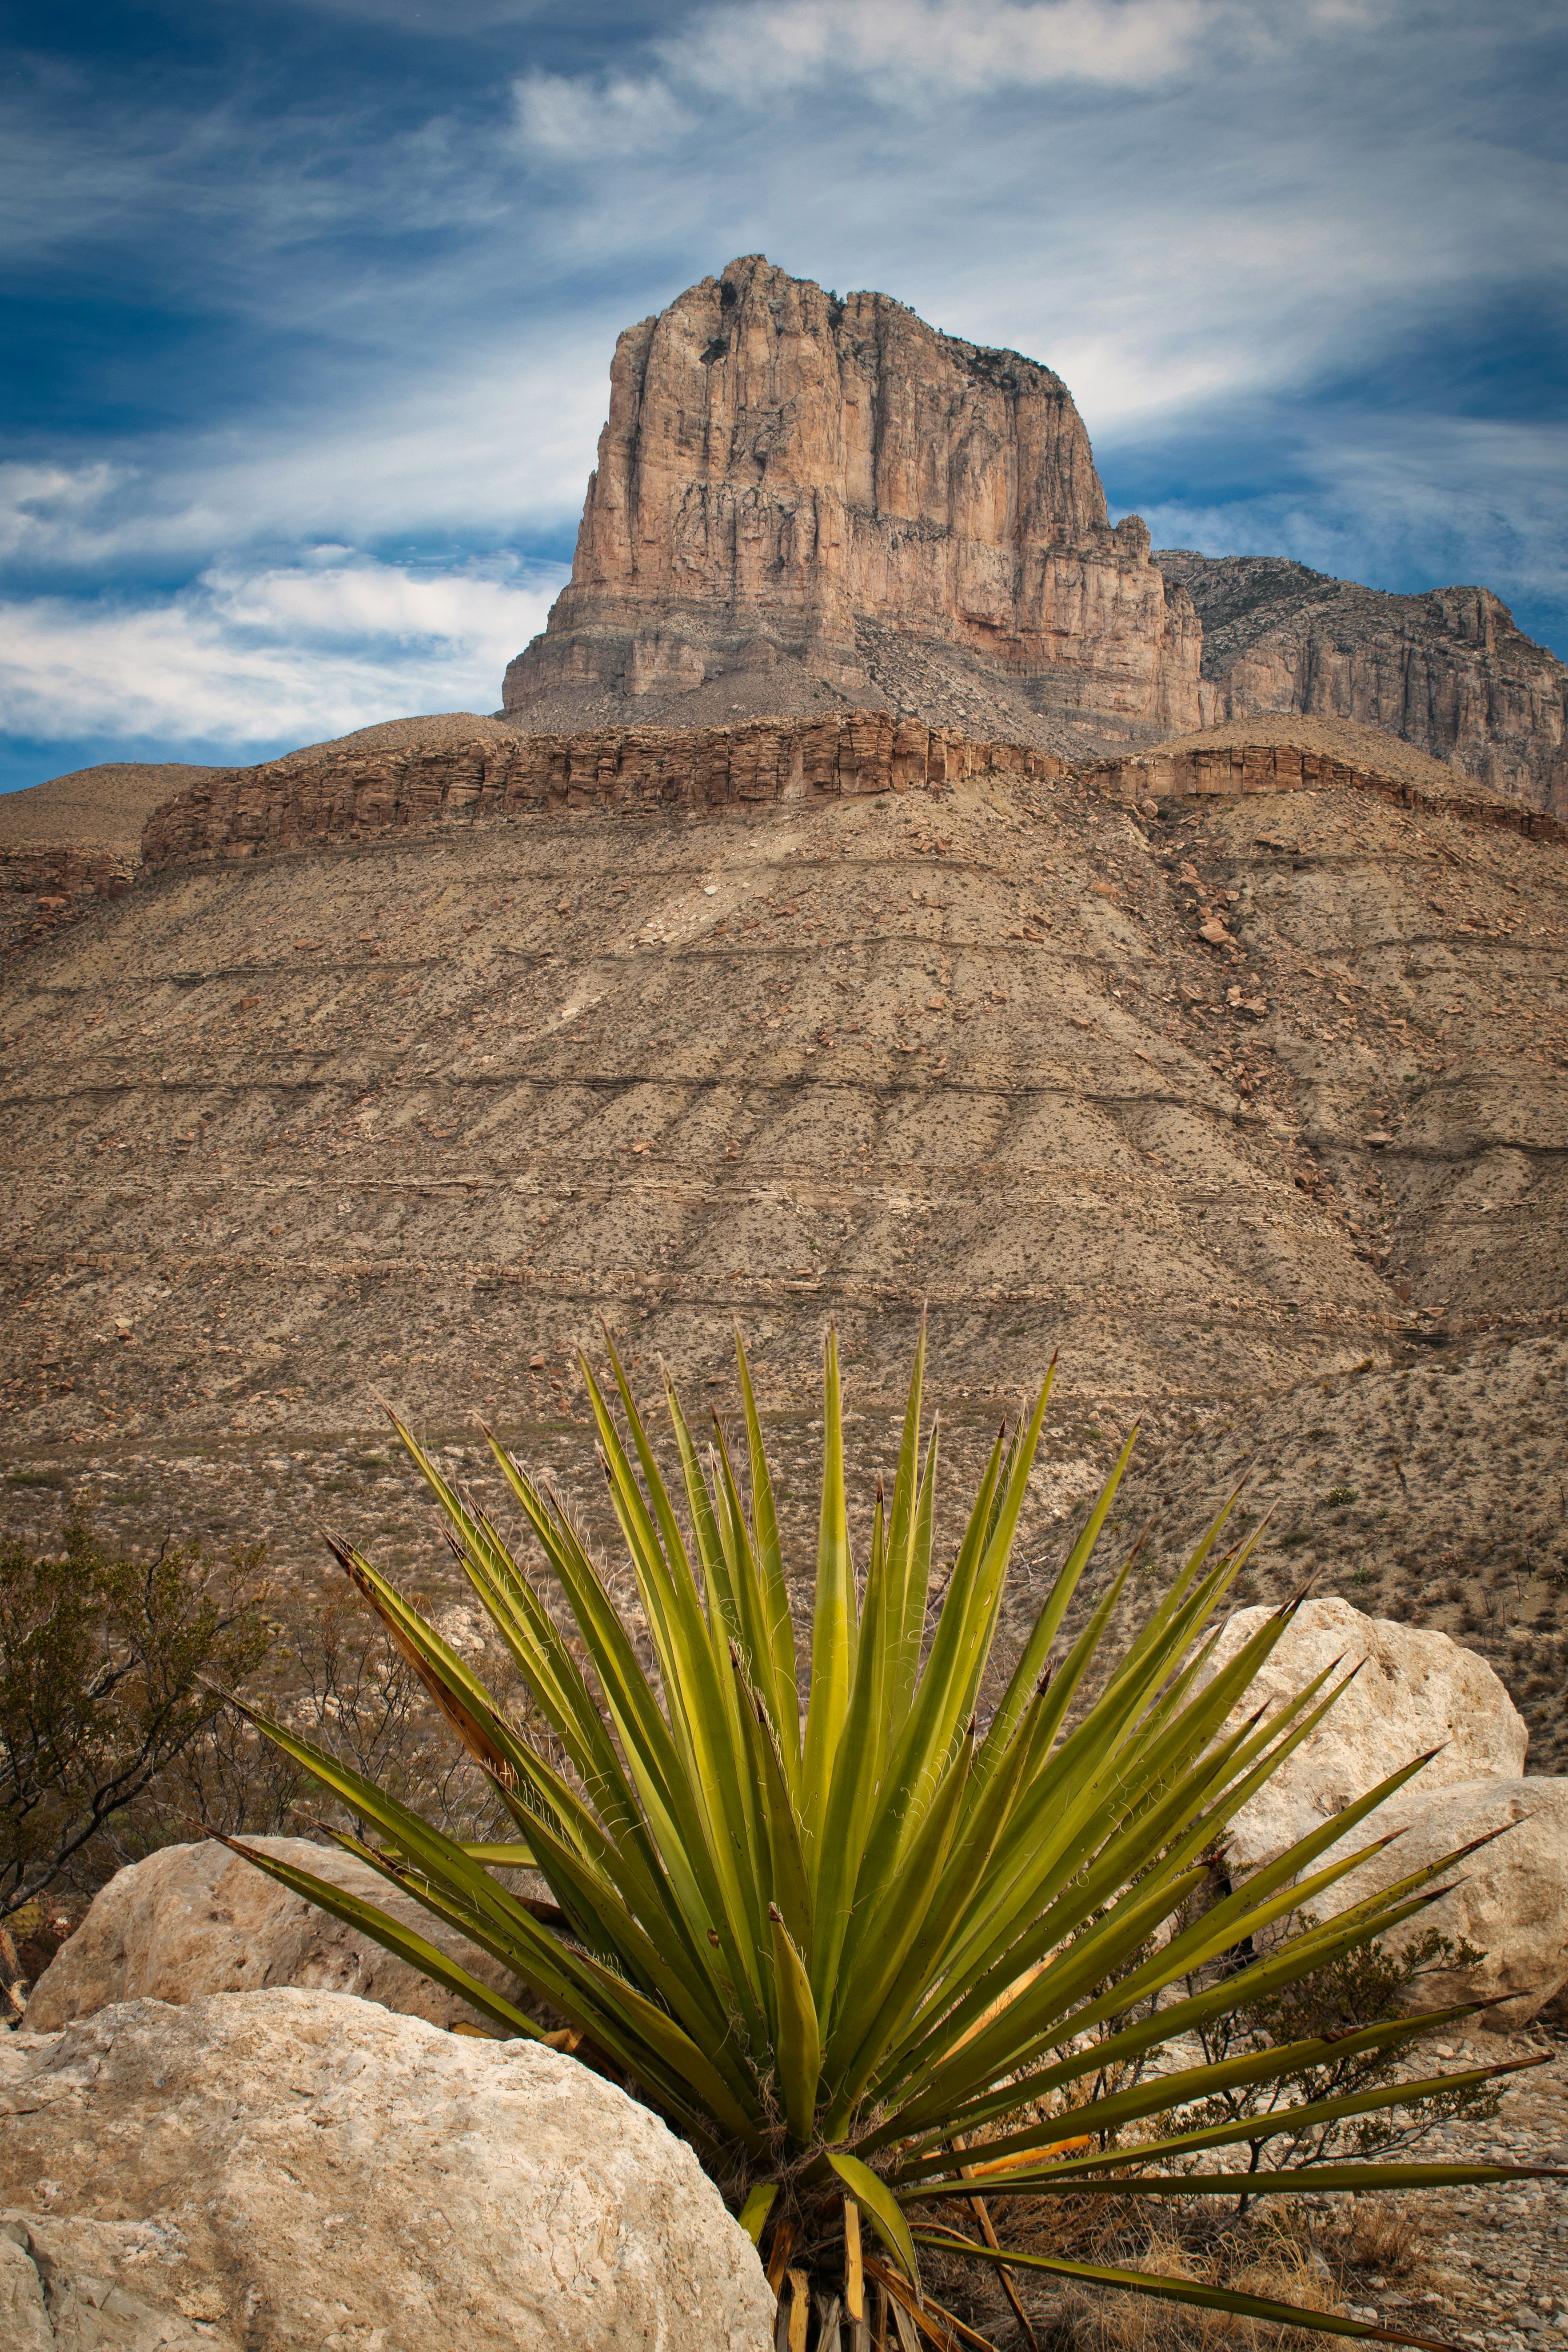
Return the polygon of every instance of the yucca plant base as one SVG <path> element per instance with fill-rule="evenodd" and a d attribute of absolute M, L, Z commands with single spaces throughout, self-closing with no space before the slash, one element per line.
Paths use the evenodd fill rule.
<path fill-rule="evenodd" d="M 1522 2178 L 1524 2168 L 1352 2161 L 1277 2172 L 1247 2167 L 1259 2122 L 1180 2128 L 1180 2111 L 1236 2084 L 1287 2083 L 1331 2053 L 1310 2042 L 1138 2081 L 1141 2055 L 1397 1927 L 1441 1893 L 1431 1870 L 1282 1941 L 1240 1975 L 1223 1973 L 1224 1956 L 1322 1897 L 1382 1841 L 1326 1869 L 1316 1861 L 1427 1760 L 1412 1763 L 1196 1917 L 1193 1902 L 1228 1821 L 1322 1718 L 1343 1685 L 1325 1674 L 1274 1715 L 1224 1727 L 1291 1616 L 1281 1610 L 1229 1664 L 1206 1679 L 1215 1615 L 1251 1545 L 1223 1550 L 1224 1512 L 1108 1672 L 1101 1652 L 1132 1563 L 1112 1578 L 1071 1642 L 1061 1630 L 1126 1463 L 1129 1444 L 1075 1542 L 988 1720 L 977 1717 L 1012 1545 L 1051 1382 L 990 1455 L 955 1558 L 933 1575 L 938 1430 L 922 1433 L 925 1338 L 917 1347 L 892 1495 L 877 1493 L 868 1556 L 857 1572 L 848 1533 L 837 1348 L 826 1344 L 823 1470 L 806 1706 L 760 1417 L 737 1340 L 746 1458 L 733 1460 L 720 1428 L 702 1458 L 671 1386 L 665 1399 L 682 1475 L 672 1494 L 612 1346 L 611 1398 L 583 1359 L 606 1475 L 656 1664 L 651 1675 L 564 1508 L 491 1438 L 492 1454 L 540 1555 L 527 1566 L 400 1423 L 397 1433 L 444 1511 L 452 1548 L 525 1679 L 547 1734 L 518 1728 L 463 1661 L 357 1550 L 331 1548 L 510 1811 L 512 1844 L 463 1846 L 277 1722 L 252 1717 L 375 1836 L 336 1840 L 502 1962 L 567 2021 L 550 2039 L 614 2074 L 689 2140 L 764 2257 L 799 2347 L 837 2302 L 841 2341 L 859 2352 L 873 2295 L 924 2342 L 976 2342 L 922 2288 L 923 2247 L 1000 2270 L 1024 2330 L 1018 2276 L 1031 2271 L 1341 2335 L 1430 2340 L 1235 2293 L 998 2246 L 985 2191 L 1036 2200 L 1407 2189 Z M 255 1864 L 460 1993 L 504 2035 L 542 2036 L 536 2021 L 377 1908 L 242 1844 Z M 1275 2132 L 1479 2084 L 1507 2069 L 1482 2068 L 1273 2114 Z M 559 1913 L 544 1921 L 496 1872 L 532 1862 Z M 1331 2048 L 1400 2049 L 1437 2019 L 1380 2024 Z"/>

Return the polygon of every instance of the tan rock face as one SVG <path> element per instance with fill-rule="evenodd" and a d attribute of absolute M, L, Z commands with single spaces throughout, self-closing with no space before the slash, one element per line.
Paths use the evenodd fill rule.
<path fill-rule="evenodd" d="M 686 2147 L 648 2111 L 572 2060 L 529 2043 L 460 2039 L 340 1994 L 287 1990 L 215 1996 L 177 2008 L 144 2000 L 112 2008 L 14 2054 L 0 2077 L 0 2313 L 16 2318 L 10 2343 L 152 2352 L 154 2346 L 382 2347 L 383 2352 L 418 2352 L 439 2341 L 474 2352 L 601 2352 L 599 2347 L 665 2345 L 689 2352 L 764 2352 L 773 2305 L 755 2252 Z"/>
<path fill-rule="evenodd" d="M 1490 2031 L 1512 2031 L 1529 2022 L 1568 1982 L 1568 1780 L 1522 1776 L 1528 1729 L 1490 1664 L 1442 1633 L 1365 1616 L 1339 1597 L 1306 1602 L 1227 1723 L 1232 1731 L 1262 1703 L 1272 1710 L 1332 1665 L 1360 1670 L 1322 1723 L 1235 1819 L 1232 1865 L 1249 1870 L 1314 1830 L 1421 1752 L 1438 1749 L 1416 1777 L 1315 1860 L 1318 1870 L 1385 1838 L 1393 1841 L 1322 1897 L 1314 1908 L 1324 1917 L 1365 1901 L 1478 1841 L 1491 1840 L 1454 1865 L 1449 1890 L 1388 1938 L 1395 1949 L 1431 1929 L 1484 1956 L 1467 1964 L 1423 1970 L 1409 1998 L 1424 2011 L 1473 2000 L 1496 2003 L 1479 2021 Z M 1225 1628 L 1212 1663 L 1217 1672 L 1259 1631 L 1268 1612 L 1260 1607 L 1237 1613 Z"/>
<path fill-rule="evenodd" d="M 621 336 L 612 363 L 611 405 L 580 531 L 573 572 L 545 631 L 507 670 L 506 708 L 523 715 L 562 688 L 612 688 L 632 698 L 696 687 L 717 673 L 768 670 L 784 656 L 851 692 L 867 684 L 856 625 L 888 625 L 967 648 L 1025 681 L 1037 709 L 1119 731 L 1166 731 L 1196 722 L 1199 639 L 1189 600 L 1148 563 L 1149 533 L 1135 517 L 1112 530 L 1083 425 L 1061 380 L 1038 362 L 944 336 L 883 294 L 854 293 L 843 302 L 754 256 L 738 259 Z"/>
<path fill-rule="evenodd" d="M 1468 787 L 1462 772 L 1437 790 L 1382 772 L 1375 761 L 1344 760 L 1288 744 L 1226 744 L 1208 749 L 1169 747 L 1100 761 L 1083 772 L 1089 785 L 1141 810 L 1184 798 L 1233 799 L 1260 793 L 1347 788 L 1371 793 L 1411 810 L 1448 810 L 1472 824 L 1512 830 L 1531 838 L 1563 840 L 1568 835 L 1557 819 L 1531 806 Z M 1358 733 L 1375 741 L 1373 730 L 1357 729 Z"/>
<path fill-rule="evenodd" d="M 1447 587 L 1418 595 L 1397 595 L 1331 578 L 1284 559 L 1256 557 L 1209 558 L 1188 551 L 1163 551 L 1155 558 L 1169 581 L 1183 583 L 1194 598 L 1204 629 L 1201 699 L 1205 724 L 1266 712 L 1324 713 L 1386 730 L 1496 790 L 1560 817 L 1568 816 L 1568 667 L 1518 629 L 1507 606 L 1482 586 Z"/>
<path fill-rule="evenodd" d="M 883 793 L 950 787 L 964 780 L 994 774 L 1053 779 L 1065 773 L 1063 762 L 1026 744 L 980 740 L 870 709 L 810 720 L 686 730 L 626 727 L 561 736 L 506 732 L 505 738 L 353 754 L 340 751 L 214 773 L 155 810 L 143 833 L 143 857 L 149 868 L 394 832 L 414 833 L 460 818 L 601 813 L 637 815 L 747 809 L 771 803 L 821 803 Z"/>
<path fill-rule="evenodd" d="M 213 1993 L 294 1986 L 352 1993 L 385 2008 L 447 2027 L 457 2021 L 485 2022 L 470 2007 L 371 1940 L 298 1897 L 215 1841 L 165 1848 L 112 1877 L 33 1990 L 26 2019 L 30 2032 L 49 2032 L 112 2004 L 141 1997 L 179 2004 Z M 273 1837 L 250 1842 L 377 1905 L 456 1958 L 468 1971 L 516 2000 L 520 1990 L 508 1973 L 350 1855 L 298 1839 Z"/>
<path fill-rule="evenodd" d="M 1405 1832 L 1334 1890 L 1334 1909 L 1363 1901 L 1479 1839 L 1492 1840 L 1454 1866 L 1450 1890 L 1403 1930 L 1404 1938 L 1434 1927 L 1457 1946 L 1467 1940 L 1486 1956 L 1478 1963 L 1423 1974 L 1416 1990 L 1419 2007 L 1427 2010 L 1472 1999 L 1499 2002 L 1479 2022 L 1490 2031 L 1509 2031 L 1526 2024 L 1568 1981 L 1568 1779 L 1488 1775 L 1427 1790 L 1425 1773 L 1373 1817 L 1378 1833 Z"/>
<path fill-rule="evenodd" d="M 720 728 L 619 727 L 565 736 L 533 734 L 352 753 L 341 750 L 213 773 L 157 808 L 143 831 L 145 868 L 394 834 L 415 835 L 465 818 L 598 813 L 642 816 L 835 802 L 881 793 L 944 789 L 988 775 L 1059 781 L 1066 763 L 1027 743 L 979 740 L 873 708 L 802 721 L 767 720 Z M 1444 788 L 1435 793 L 1360 761 L 1282 745 L 1155 750 L 1081 766 L 1076 775 L 1090 791 L 1144 812 L 1181 797 L 1221 799 L 1317 790 L 1367 792 L 1413 809 L 1442 809 L 1472 824 L 1556 841 L 1568 837 L 1554 819 L 1433 771 Z M 1374 748 L 1379 740 L 1372 730 L 1356 730 Z"/>
<path fill-rule="evenodd" d="M 1312 1832 L 1421 1752 L 1440 1748 L 1414 1783 L 1425 1804 L 1436 1790 L 1486 1776 L 1512 1777 L 1522 1771 L 1528 1737 L 1525 1725 L 1490 1664 L 1444 1633 L 1367 1617 L 1342 1599 L 1333 1596 L 1305 1602 L 1228 1722 L 1233 1731 L 1263 1703 L 1272 1711 L 1332 1665 L 1361 1669 L 1327 1716 L 1235 1819 L 1231 1851 L 1238 1867 L 1251 1868 Z M 1260 1628 L 1269 1612 L 1254 1607 L 1231 1617 L 1214 1653 L 1212 1672 L 1225 1666 Z M 1382 1833 L 1382 1819 L 1354 1833 L 1360 1844 Z"/>

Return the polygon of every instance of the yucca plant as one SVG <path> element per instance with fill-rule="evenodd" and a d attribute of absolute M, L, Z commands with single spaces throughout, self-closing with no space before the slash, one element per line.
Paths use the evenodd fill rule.
<path fill-rule="evenodd" d="M 917 1349 L 891 1497 L 878 1488 L 863 1572 L 856 1573 L 847 1524 L 838 1353 L 826 1344 L 823 1478 L 805 1707 L 771 1476 L 744 1349 L 737 1343 L 747 1452 L 743 1476 L 718 1425 L 706 1463 L 667 1385 L 683 1501 L 672 1494 L 613 1347 L 621 1417 L 582 1359 L 611 1498 L 640 1595 L 652 1673 L 564 1507 L 491 1437 L 496 1463 L 536 1542 L 557 1598 L 404 1428 L 398 1434 L 444 1510 L 452 1549 L 525 1678 L 548 1736 L 510 1721 L 467 1664 L 357 1550 L 332 1549 L 512 1814 L 514 1843 L 461 1844 L 277 1721 L 260 1725 L 376 1836 L 336 1840 L 507 1967 L 566 2021 L 549 2039 L 617 2076 L 690 2141 L 766 2259 L 793 2348 L 819 2331 L 864 2347 L 869 2278 L 906 2340 L 984 2342 L 922 2288 L 922 2248 L 998 2266 L 1027 2335 L 1015 2274 L 1023 2268 L 1343 2335 L 1427 2340 L 1214 2287 L 999 2246 L 986 2196 L 1051 2200 L 1401 2188 L 1514 2178 L 1507 2166 L 1331 2163 L 1294 2171 L 1227 2170 L 1223 2151 L 1257 2132 L 1256 2118 L 1182 2128 L 1181 2112 L 1230 2086 L 1297 2078 L 1329 2054 L 1329 2042 L 1301 2042 L 1140 2081 L 1136 2063 L 1159 2045 L 1386 1934 L 1436 1897 L 1430 1870 L 1284 1941 L 1238 1976 L 1224 1957 L 1324 1893 L 1382 1842 L 1325 1869 L 1316 1860 L 1420 1767 L 1420 1758 L 1207 1909 L 1197 1899 L 1226 1824 L 1334 1703 L 1332 1670 L 1271 1715 L 1225 1727 L 1291 1613 L 1281 1609 L 1222 1669 L 1209 1672 L 1213 1618 L 1250 1546 L 1222 1551 L 1223 1512 L 1129 1643 L 1108 1663 L 1108 1636 L 1134 1563 L 1122 1566 L 1069 1642 L 1063 1622 L 1103 1529 L 1127 1450 L 1075 1540 L 1000 1695 L 981 1706 L 1006 1573 L 1051 1381 L 1011 1435 L 998 1434 L 950 1567 L 932 1575 L 938 1432 L 921 1444 L 925 1337 Z M 242 1846 L 261 1868 L 460 1994 L 505 2035 L 541 2036 L 537 2021 L 397 1921 L 317 1877 Z M 1401 2049 L 1430 2021 L 1384 2022 L 1332 2047 Z M 1416 2082 L 1328 2103 L 1322 2121 L 1427 2094 Z M 531 1864 L 557 1906 L 525 1901 L 495 1874 Z M 1298 2103 L 1270 2118 L 1281 2134 L 1319 2119 Z M 1507 2070 L 1485 2067 L 1443 2078 L 1448 2092 Z"/>

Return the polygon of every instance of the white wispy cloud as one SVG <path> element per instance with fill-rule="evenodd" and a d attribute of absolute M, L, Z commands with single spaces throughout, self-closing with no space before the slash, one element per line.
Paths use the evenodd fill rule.
<path fill-rule="evenodd" d="M 57 297 L 179 323 L 166 364 L 110 339 L 100 415 L 80 372 L 64 408 L 0 467 L 0 559 L 10 568 L 5 722 L 18 732 L 242 742 L 327 733 L 420 705 L 495 707 L 501 667 L 543 617 L 542 575 L 480 567 L 431 573 L 404 551 L 565 543 L 593 459 L 616 331 L 743 251 L 844 289 L 879 287 L 949 331 L 1027 351 L 1066 377 L 1105 467 L 1166 489 L 1145 509 L 1162 541 L 1281 551 L 1347 576 L 1486 580 L 1506 595 L 1568 606 L 1567 520 L 1549 436 L 1453 413 L 1406 352 L 1461 349 L 1500 298 L 1546 319 L 1568 186 L 1539 59 L 1561 0 L 1522 0 L 1490 16 L 1460 0 L 664 0 L 578 26 L 538 0 L 456 0 L 443 18 L 410 0 L 304 0 L 321 23 L 356 16 L 446 65 L 471 32 L 473 73 L 411 82 L 406 50 L 321 82 L 313 32 L 293 68 L 182 80 L 162 57 L 139 83 L 68 59 L 23 72 L 0 109 L 0 195 L 9 247 Z M 143 597 L 144 577 L 187 579 L 180 593 Z"/>
<path fill-rule="evenodd" d="M 827 84 L 840 96 L 858 87 L 877 105 L 940 105 L 1075 82 L 1142 88 L 1188 67 L 1223 0 L 747 0 L 747 4 L 698 10 L 653 45 L 661 69 L 644 74 L 530 72 L 513 85 L 522 144 L 531 154 L 600 171 L 606 163 L 677 147 L 698 129 L 706 100 L 747 110 L 777 108 Z"/>
<path fill-rule="evenodd" d="M 612 75 L 601 80 L 538 71 L 518 79 L 513 87 L 519 131 L 525 147 L 539 155 L 591 162 L 609 143 L 621 155 L 655 151 L 673 144 L 691 131 L 694 119 L 656 76 L 639 79 Z"/>
<path fill-rule="evenodd" d="M 16 735 L 43 740 L 115 736 L 129 741 L 243 745 L 325 738 L 386 718 L 430 709 L 494 709 L 504 664 L 539 629 L 562 575 L 561 567 L 537 567 L 497 579 L 468 572 L 426 573 L 368 561 L 333 547 L 311 562 L 255 570 L 214 567 L 179 594 L 153 601 L 91 605 L 65 597 L 15 600 L 0 606 L 0 727 Z"/>
<path fill-rule="evenodd" d="M 580 507 L 605 404 L 607 329 L 570 322 L 544 344 L 516 331 L 454 349 L 451 372 L 396 373 L 385 383 L 362 375 L 337 406 L 280 414 L 240 435 L 224 427 L 138 446 L 123 457 L 0 461 L 0 563 L 28 575 L 103 575 L 149 562 L 186 559 L 195 567 L 253 544 L 276 549 L 291 541 L 413 540 L 432 532 L 484 532 L 494 541 L 556 527 Z"/>
<path fill-rule="evenodd" d="M 830 80 L 868 81 L 891 100 L 913 93 L 967 97 L 1078 80 L 1139 88 L 1187 68 L 1219 8 L 1217 0 L 762 0 L 701 12 L 659 47 L 674 74 L 742 102 L 774 101 L 781 93 Z"/>

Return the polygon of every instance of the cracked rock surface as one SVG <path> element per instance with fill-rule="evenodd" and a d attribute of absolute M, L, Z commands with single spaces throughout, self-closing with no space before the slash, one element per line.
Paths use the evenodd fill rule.
<path fill-rule="evenodd" d="M 1456 586 L 1399 595 L 1330 577 L 1287 559 L 1252 556 L 1209 557 L 1185 550 L 1160 551 L 1154 559 L 1165 575 L 1191 593 L 1203 627 L 1201 701 L 1204 723 L 1298 711 L 1379 727 L 1508 795 L 1560 814 L 1568 807 L 1568 667 L 1517 627 L 1507 606 L 1484 586 Z"/>
<path fill-rule="evenodd" d="M 214 1995 L 179 2008 L 143 1999 L 111 2007 L 55 2036 L 15 2036 L 0 2053 L 0 2311 L 13 2321 L 6 2351 L 139 2352 L 206 2345 L 417 2352 L 437 2336 L 471 2352 L 587 2352 L 630 2344 L 678 2344 L 695 2352 L 755 2352 L 768 2340 L 773 2301 L 753 2248 L 686 2147 L 653 2114 L 575 2062 L 533 2043 L 464 2039 L 345 1994 L 292 1990 Z"/>

